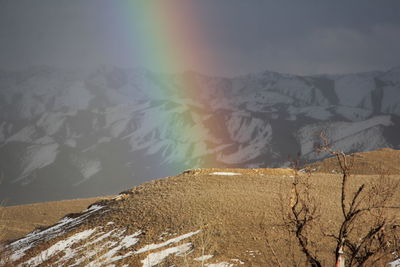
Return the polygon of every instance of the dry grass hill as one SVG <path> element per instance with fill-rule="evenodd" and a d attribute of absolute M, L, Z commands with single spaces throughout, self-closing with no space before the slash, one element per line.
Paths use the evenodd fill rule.
<path fill-rule="evenodd" d="M 68 213 L 74 213 L 82 211 L 89 205 L 104 198 L 111 198 L 109 197 L 95 197 L 97 198 L 77 199 L 49 202 L 37 203 L 24 205 L 0 207 L 0 243 L 5 241 L 17 239 L 27 234 L 37 228 L 43 228 L 53 224 Z"/>
<path fill-rule="evenodd" d="M 293 235 L 284 225 L 284 219 L 289 211 L 293 180 L 296 174 L 291 169 L 198 169 L 185 172 L 179 175 L 149 182 L 128 190 L 113 198 L 100 200 L 81 212 L 67 215 L 56 224 L 47 228 L 41 228 L 9 244 L 3 252 L 3 265 L 16 266 L 201 266 L 218 267 L 241 266 L 305 266 L 305 261 Z M 331 231 L 336 231 L 342 218 L 340 211 L 341 174 L 331 172 L 335 166 L 334 162 L 327 160 L 320 164 L 311 166 L 315 171 L 310 176 L 306 173 L 300 173 L 300 178 L 310 185 L 310 196 L 318 203 L 316 227 L 308 231 L 311 237 L 309 241 L 324 266 L 334 266 L 334 241 L 327 235 Z M 354 172 L 349 181 L 349 190 L 356 190 L 357 186 L 363 183 L 372 188 L 384 179 L 390 179 L 395 182 L 400 181 L 400 174 L 398 168 L 400 151 L 384 149 L 379 151 L 357 154 Z M 396 222 L 400 222 L 398 212 L 390 210 L 386 215 Z M 391 201 L 393 205 L 400 202 L 400 192 L 396 190 Z M 393 260 L 393 255 L 385 255 L 375 266 Z M 382 177 L 382 170 L 388 170 L 389 175 Z"/>

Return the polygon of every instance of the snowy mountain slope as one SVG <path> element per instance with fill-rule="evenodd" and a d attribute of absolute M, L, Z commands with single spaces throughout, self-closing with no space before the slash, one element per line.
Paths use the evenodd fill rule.
<path fill-rule="evenodd" d="M 400 143 L 398 133 L 400 122 L 400 68 L 387 71 L 344 75 L 299 76 L 272 72 L 266 72 L 231 78 L 210 77 L 193 72 L 174 74 L 159 74 L 141 69 L 126 69 L 104 66 L 87 75 L 76 72 L 48 67 L 37 67 L 15 72 L 0 71 L 0 172 L 3 178 L 0 196 L 10 204 L 114 193 L 126 187 L 146 181 L 150 177 L 172 175 L 187 168 L 202 167 L 274 167 L 284 165 L 288 156 L 301 151 L 306 159 L 313 160 L 319 158 L 311 153 L 316 132 L 326 129 L 337 147 L 349 151 L 363 151 L 385 146 L 398 147 Z M 43 195 L 44 189 L 52 192 Z"/>

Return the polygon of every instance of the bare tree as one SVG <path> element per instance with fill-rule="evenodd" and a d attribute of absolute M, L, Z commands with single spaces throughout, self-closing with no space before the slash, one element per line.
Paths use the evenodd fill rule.
<path fill-rule="evenodd" d="M 323 235 L 335 239 L 334 257 L 337 264 L 342 260 L 341 266 L 371 266 L 390 258 L 391 254 L 396 253 L 400 250 L 398 237 L 400 228 L 395 219 L 391 217 L 390 211 L 400 207 L 390 204 L 399 187 L 399 182 L 389 178 L 383 171 L 379 177 L 373 185 L 359 184 L 355 189 L 349 185 L 349 179 L 354 163 L 354 157 L 332 149 L 325 133 L 320 133 L 321 143 L 316 147 L 316 151 L 324 151 L 336 157 L 341 173 L 340 200 L 340 211 L 342 219 L 339 223 L 338 229 L 332 229 Z M 293 179 L 292 190 L 289 207 L 289 212 L 285 218 L 285 225 L 295 236 L 301 251 L 311 266 L 323 266 L 317 256 L 315 245 L 311 241 L 311 231 L 316 225 L 318 205 L 310 195 L 310 184 L 308 180 L 309 175 L 304 178 L 298 175 L 298 169 L 295 167 L 295 174 Z M 347 261 L 344 265 L 344 257 Z"/>
<path fill-rule="evenodd" d="M 356 190 L 352 190 L 348 189 L 348 184 L 351 171 L 354 165 L 354 156 L 345 154 L 344 152 L 335 151 L 331 148 L 328 138 L 324 132 L 320 132 L 320 136 L 322 143 L 317 147 L 317 151 L 325 151 L 336 157 L 342 175 L 341 180 L 341 191 L 340 200 L 341 212 L 343 217 L 338 231 L 330 236 L 336 240 L 335 257 L 337 263 L 343 252 L 347 254 L 347 266 L 362 266 L 369 261 L 377 261 L 386 255 L 391 253 L 397 249 L 390 245 L 396 240 L 395 229 L 396 222 L 390 218 L 387 211 L 390 209 L 397 209 L 400 207 L 390 206 L 390 201 L 393 197 L 399 186 L 399 182 L 390 179 L 382 172 L 377 182 L 367 190 L 365 184 L 358 185 Z"/>
<path fill-rule="evenodd" d="M 302 252 L 306 257 L 307 261 L 311 266 L 316 267 L 322 266 L 320 261 L 318 258 L 315 244 L 309 239 L 309 231 L 313 228 L 317 218 L 318 218 L 316 201 L 310 194 L 311 187 L 308 181 L 309 173 L 304 181 L 300 178 L 299 171 L 299 165 L 300 167 L 298 156 L 296 160 L 290 159 L 294 173 L 290 198 L 289 203 L 290 210 L 287 214 L 283 213 L 284 226 L 288 231 L 294 235 Z"/>

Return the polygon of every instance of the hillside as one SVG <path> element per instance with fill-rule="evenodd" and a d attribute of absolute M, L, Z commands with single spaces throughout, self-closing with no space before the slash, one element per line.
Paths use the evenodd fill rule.
<path fill-rule="evenodd" d="M 19 238 L 27 234 L 37 228 L 43 228 L 56 223 L 59 219 L 67 214 L 79 212 L 95 201 L 106 198 L 107 197 L 97 197 L 97 198 L 65 200 L 53 202 L 36 203 L 17 206 L 0 207 L 0 243 L 1 243 L 7 240 L 11 240 Z"/>
<path fill-rule="evenodd" d="M 351 154 L 354 158 L 354 165 L 350 173 L 357 174 L 378 174 L 382 173 L 400 175 L 400 150 L 398 150 L 387 148 L 377 150 L 368 152 L 363 152 Z M 317 172 L 340 173 L 340 168 L 337 161 L 335 157 L 331 157 L 321 161 L 307 165 L 307 167 L 313 171 Z"/>
<path fill-rule="evenodd" d="M 81 213 L 69 215 L 53 226 L 33 232 L 9 245 L 10 252 L 7 256 L 14 266 L 18 264 L 37 265 L 42 263 L 46 266 L 85 265 L 90 263 L 94 265 L 133 266 L 204 266 L 249 266 L 276 266 L 278 261 L 284 266 L 291 265 L 291 259 L 298 259 L 299 252 L 289 241 L 291 237 L 287 235 L 287 231 L 281 228 L 283 215 L 287 207 L 294 173 L 288 169 L 200 169 L 185 172 L 179 175 L 149 182 L 126 191 L 113 199 L 97 202 Z M 312 193 L 321 204 L 319 211 L 321 229 L 329 229 L 337 227 L 336 221 L 341 218 L 339 204 L 331 200 L 339 198 L 340 176 L 336 174 L 314 173 L 308 178 L 312 187 Z M 328 237 L 317 237 L 318 249 L 324 265 L 333 265 L 331 254 L 333 249 L 332 243 Z M 360 183 L 373 184 L 379 181 L 380 175 L 352 175 L 350 188 Z M 393 198 L 397 204 L 400 200 L 400 191 Z M 394 180 L 399 181 L 400 175 L 391 175 Z M 398 221 L 398 214 L 393 214 Z"/>

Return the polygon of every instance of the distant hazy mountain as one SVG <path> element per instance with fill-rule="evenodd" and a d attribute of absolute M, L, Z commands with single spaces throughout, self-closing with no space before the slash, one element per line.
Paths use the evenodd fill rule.
<path fill-rule="evenodd" d="M 301 152 L 305 160 L 313 161 L 326 155 L 313 153 L 313 147 L 318 138 L 317 134 L 323 129 L 327 132 L 336 148 L 347 151 L 366 151 L 382 147 L 400 148 L 400 67 L 384 72 L 373 72 L 342 75 L 301 76 L 267 72 L 232 78 L 210 77 L 191 72 L 173 75 L 159 74 L 137 69 L 131 70 L 112 67 L 102 67 L 90 74 L 86 74 L 48 67 L 36 67 L 21 71 L 0 71 L 0 198 L 10 204 L 117 193 L 123 189 L 157 177 L 175 174 L 186 168 L 203 167 L 274 167 L 286 165 L 288 156 Z"/>

